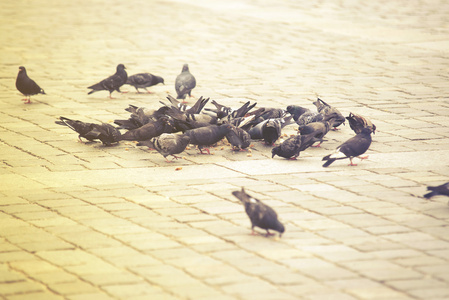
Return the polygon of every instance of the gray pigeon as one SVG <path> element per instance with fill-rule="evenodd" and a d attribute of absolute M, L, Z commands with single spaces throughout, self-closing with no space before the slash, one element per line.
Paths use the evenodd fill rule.
<path fill-rule="evenodd" d="M 241 201 L 245 208 L 246 213 L 251 221 L 251 226 L 252 232 L 251 234 L 255 235 L 254 227 L 258 227 L 266 230 L 266 236 L 273 234 L 268 231 L 271 229 L 279 232 L 280 238 L 285 231 L 284 225 L 278 220 L 276 212 L 270 207 L 263 203 L 259 200 L 248 195 L 242 186 L 242 191 L 234 191 L 231 193 Z"/>
<path fill-rule="evenodd" d="M 438 186 L 428 186 L 427 189 L 428 190 L 432 191 L 428 193 L 423 196 L 428 199 L 434 196 L 440 195 L 449 196 L 449 182 L 448 182 Z"/>
<path fill-rule="evenodd" d="M 121 140 L 138 141 L 144 141 L 158 136 L 165 132 L 166 128 L 168 125 L 168 116 L 161 116 L 158 120 L 149 122 L 138 128 L 134 129 L 128 131 L 122 135 Z"/>
<path fill-rule="evenodd" d="M 41 93 L 42 94 L 46 94 L 43 89 L 38 86 L 35 81 L 28 77 L 25 67 L 21 66 L 19 68 L 19 72 L 16 79 L 16 89 L 28 98 L 22 99 L 26 105 L 31 103 L 30 97 L 37 94 Z"/>
<path fill-rule="evenodd" d="M 160 83 L 164 84 L 164 80 L 162 77 L 158 76 L 148 73 L 139 73 L 129 76 L 127 79 L 126 84 L 128 84 L 135 87 L 137 93 L 140 93 L 138 89 L 141 88 L 145 89 L 148 93 L 152 93 L 146 89 L 146 88 L 156 85 Z"/>
<path fill-rule="evenodd" d="M 242 129 L 234 126 L 232 124 L 231 130 L 226 134 L 226 138 L 233 148 L 233 150 L 237 151 L 242 150 L 250 146 L 251 142 L 251 137 L 249 133 Z"/>
<path fill-rule="evenodd" d="M 110 94 L 110 98 L 112 99 L 112 95 L 111 95 L 114 90 L 121 93 L 120 88 L 120 87 L 126 83 L 128 78 L 125 66 L 123 64 L 119 64 L 116 69 L 116 74 L 112 75 L 98 83 L 88 87 L 89 89 L 93 89 L 87 94 L 91 94 L 97 91 L 106 90 L 108 90 Z"/>
<path fill-rule="evenodd" d="M 322 99 L 318 98 L 316 99 L 318 100 L 312 103 L 317 107 L 317 111 L 322 114 L 325 115 L 334 114 L 335 116 L 331 122 L 331 126 L 336 130 L 338 130 L 336 128 L 342 124 L 344 124 L 346 119 L 341 113 L 339 110 L 323 101 Z"/>
<path fill-rule="evenodd" d="M 232 128 L 230 124 L 224 124 L 219 126 L 217 125 L 211 125 L 204 127 L 197 128 L 185 131 L 184 134 L 190 137 L 190 144 L 198 145 L 199 151 L 200 149 L 201 154 L 204 154 L 202 149 L 204 146 L 208 146 L 216 143 L 226 136 L 226 135 Z M 210 153 L 209 149 L 206 148 L 206 151 L 209 155 Z"/>
<path fill-rule="evenodd" d="M 186 135 L 180 134 L 174 134 L 164 133 L 157 137 L 152 139 L 151 141 L 154 148 L 162 155 L 163 155 L 167 162 L 172 162 L 173 160 L 169 161 L 166 156 L 171 155 L 174 159 L 178 159 L 179 157 L 175 155 L 180 153 L 185 150 L 186 146 L 190 143 L 190 137 Z"/>
<path fill-rule="evenodd" d="M 363 154 L 369 149 L 372 141 L 371 136 L 371 129 L 367 128 L 363 128 L 361 132 L 355 136 L 349 139 L 338 147 L 335 152 L 329 155 L 325 156 L 322 160 L 326 160 L 322 167 L 327 167 L 335 161 L 341 159 L 349 158 L 351 167 L 357 164 L 353 164 L 352 160 L 354 157 L 358 157 L 361 159 L 365 159 L 369 156 L 361 157 L 359 156 Z"/>
<path fill-rule="evenodd" d="M 188 64 L 184 64 L 181 73 L 176 77 L 175 84 L 175 88 L 177 95 L 177 99 L 185 99 L 186 95 L 190 95 L 188 96 L 191 97 L 191 91 L 195 88 L 196 84 L 196 82 L 195 78 L 189 71 L 189 69 Z"/>
<path fill-rule="evenodd" d="M 272 150 L 272 158 L 276 155 L 288 159 L 295 159 L 299 156 L 301 149 L 301 135 L 297 135 L 289 138 L 283 142 L 278 146 L 274 147 Z"/>

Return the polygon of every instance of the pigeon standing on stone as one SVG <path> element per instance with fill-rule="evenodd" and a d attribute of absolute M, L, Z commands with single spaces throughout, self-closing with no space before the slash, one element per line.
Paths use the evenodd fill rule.
<path fill-rule="evenodd" d="M 448 182 L 438 186 L 428 186 L 427 189 L 428 190 L 432 191 L 428 193 L 423 196 L 428 199 L 434 196 L 440 195 L 449 196 L 449 182 Z"/>
<path fill-rule="evenodd" d="M 331 125 L 334 129 L 335 130 L 337 130 L 337 127 L 345 123 L 346 118 L 343 116 L 339 110 L 323 101 L 322 99 L 318 98 L 316 99 L 318 100 L 312 103 L 317 107 L 317 111 L 322 114 L 325 115 L 334 114 L 337 116 L 332 120 Z"/>
<path fill-rule="evenodd" d="M 295 159 L 299 156 L 301 149 L 301 135 L 297 135 L 289 138 L 283 142 L 278 146 L 274 147 L 272 150 L 272 158 L 276 155 L 288 159 Z"/>
<path fill-rule="evenodd" d="M 82 142 L 81 138 L 83 138 L 87 139 L 92 142 L 95 138 L 86 135 L 92 130 L 92 123 L 88 123 L 77 120 L 74 120 L 64 117 L 61 116 L 59 121 L 55 121 L 56 124 L 66 126 L 78 133 L 79 135 L 78 137 L 80 142 Z"/>
<path fill-rule="evenodd" d="M 136 141 L 143 141 L 151 139 L 160 135 L 165 132 L 166 128 L 168 125 L 168 116 L 161 116 L 158 120 L 150 122 L 138 128 L 130 130 L 125 133 L 121 136 L 121 140 Z"/>
<path fill-rule="evenodd" d="M 239 151 L 244 149 L 250 146 L 251 142 L 251 137 L 249 133 L 242 129 L 231 125 L 232 126 L 230 131 L 226 134 L 226 138 L 230 144 L 231 144 L 233 149 L 231 150 Z"/>
<path fill-rule="evenodd" d="M 366 127 L 370 128 L 373 134 L 375 134 L 376 127 L 371 121 L 371 120 L 366 117 L 357 114 L 351 113 L 350 113 L 348 117 L 346 117 L 349 123 L 350 127 L 356 134 L 360 133 L 362 129 Z"/>
<path fill-rule="evenodd" d="M 138 89 L 141 88 L 145 89 L 148 93 L 152 93 L 146 89 L 146 88 L 156 85 L 160 83 L 164 84 L 164 80 L 162 77 L 158 76 L 148 73 L 139 73 L 129 76 L 127 79 L 126 84 L 128 84 L 136 88 L 137 93 L 140 93 Z"/>
<path fill-rule="evenodd" d="M 112 98 L 112 93 L 114 90 L 121 93 L 120 88 L 120 87 L 126 83 L 128 78 L 125 66 L 123 64 L 119 64 L 116 69 L 116 73 L 103 80 L 98 83 L 88 87 L 89 89 L 93 89 L 87 94 L 91 94 L 97 91 L 106 90 L 108 90 L 110 94 L 109 96 L 111 100 Z"/>
<path fill-rule="evenodd" d="M 233 191 L 232 194 L 240 200 L 244 206 L 247 214 L 251 222 L 251 226 L 252 232 L 251 234 L 255 235 L 254 227 L 258 227 L 266 230 L 266 236 L 273 234 L 268 231 L 271 229 L 279 232 L 279 236 L 282 236 L 285 230 L 284 226 L 278 219 L 276 212 L 270 207 L 259 200 L 248 195 L 242 186 L 242 191 Z"/>
<path fill-rule="evenodd" d="M 224 124 L 219 126 L 217 125 L 211 125 L 204 127 L 197 128 L 185 131 L 184 134 L 190 137 L 190 143 L 198 146 L 199 149 L 202 155 L 203 153 L 202 149 L 204 146 L 208 146 L 216 143 L 226 136 L 231 129 L 232 128 L 230 124 Z M 206 152 L 210 155 L 210 151 L 206 148 Z"/>
<path fill-rule="evenodd" d="M 182 134 L 174 134 L 164 133 L 157 137 L 152 139 L 151 141 L 154 148 L 162 155 L 163 155 L 167 162 L 172 162 L 167 159 L 168 154 L 169 155 L 173 156 L 174 159 L 178 159 L 179 157 L 175 155 L 180 153 L 185 150 L 190 141 L 190 137 Z"/>
<path fill-rule="evenodd" d="M 40 88 L 38 84 L 28 76 L 25 67 L 21 66 L 20 66 L 16 81 L 16 86 L 17 90 L 23 94 L 23 95 L 28 98 L 22 99 L 26 105 L 31 103 L 30 97 L 37 94 L 41 93 L 42 94 L 46 94 L 42 88 Z"/>
<path fill-rule="evenodd" d="M 194 76 L 190 73 L 189 69 L 188 64 L 184 64 L 181 73 L 176 77 L 175 84 L 175 88 L 177 95 L 177 99 L 185 99 L 186 95 L 190 95 L 188 96 L 191 97 L 191 91 L 195 88 L 196 84 L 196 81 Z"/>
<path fill-rule="evenodd" d="M 368 128 L 363 128 L 361 132 L 355 136 L 349 139 L 338 147 L 335 152 L 329 155 L 325 156 L 322 160 L 326 160 L 322 167 L 327 167 L 335 161 L 335 160 L 349 158 L 351 167 L 357 164 L 353 164 L 352 160 L 354 157 L 358 157 L 361 159 L 365 159 L 369 156 L 360 157 L 360 155 L 364 154 L 368 149 L 372 142 L 371 135 L 371 130 Z"/>
<path fill-rule="evenodd" d="M 86 134 L 86 138 L 89 139 L 97 139 L 101 141 L 105 146 L 109 146 L 115 143 L 118 143 L 121 139 L 121 133 L 118 128 L 106 123 L 101 123 L 103 124 L 91 124 L 92 130 Z"/>

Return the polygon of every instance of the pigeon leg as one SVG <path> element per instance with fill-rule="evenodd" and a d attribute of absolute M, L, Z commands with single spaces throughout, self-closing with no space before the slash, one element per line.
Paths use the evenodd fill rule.
<path fill-rule="evenodd" d="M 274 233 L 270 233 L 268 229 L 266 231 L 266 237 L 270 236 L 275 235 Z"/>
<path fill-rule="evenodd" d="M 294 157 L 290 157 L 289 160 L 297 160 L 297 157 L 293 156 Z"/>
<path fill-rule="evenodd" d="M 354 164 L 352 161 L 353 158 L 350 158 L 350 162 L 349 166 L 357 166 L 357 164 Z"/>
<path fill-rule="evenodd" d="M 147 89 L 145 86 L 144 88 L 147 92 L 148 94 L 152 94 L 154 93 L 148 90 Z"/>
<path fill-rule="evenodd" d="M 321 143 L 323 142 L 319 142 L 319 144 L 314 146 L 313 144 L 311 147 L 321 148 Z"/>
<path fill-rule="evenodd" d="M 253 229 L 252 228 L 251 235 L 260 235 Z"/>
<path fill-rule="evenodd" d="M 334 131 L 338 131 L 342 129 L 335 127 L 330 130 Z"/>
<path fill-rule="evenodd" d="M 367 156 L 359 156 L 357 157 L 361 160 L 368 159 L 369 155 L 365 155 Z"/>
<path fill-rule="evenodd" d="M 24 104 L 31 104 L 31 101 L 30 96 L 27 100 L 27 101 L 24 102 Z"/>
<path fill-rule="evenodd" d="M 208 152 L 206 153 L 210 155 L 210 151 L 209 148 L 205 148 L 205 151 Z M 204 153 L 202 148 L 199 148 L 201 154 L 207 154 L 205 153 Z"/>

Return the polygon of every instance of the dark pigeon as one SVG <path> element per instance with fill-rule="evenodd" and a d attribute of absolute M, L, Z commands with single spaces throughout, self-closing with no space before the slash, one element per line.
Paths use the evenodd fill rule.
<path fill-rule="evenodd" d="M 118 143 L 121 139 L 121 134 L 118 128 L 106 123 L 101 123 L 103 124 L 91 124 L 92 130 L 86 134 L 86 138 L 89 139 L 97 139 L 101 141 L 105 146 L 109 146 L 115 143 Z"/>
<path fill-rule="evenodd" d="M 325 156 L 322 160 L 326 160 L 322 167 L 327 167 L 335 161 L 341 159 L 349 158 L 351 167 L 357 164 L 353 164 L 352 160 L 354 157 L 358 157 L 361 159 L 365 159 L 369 156 L 361 157 L 359 156 L 363 154 L 369 149 L 372 141 L 371 136 L 371 130 L 368 128 L 364 128 L 360 133 L 353 137 L 349 139 L 338 147 L 335 152 L 329 155 Z"/>
<path fill-rule="evenodd" d="M 59 117 L 60 121 L 55 121 L 56 124 L 66 126 L 78 133 L 79 135 L 78 137 L 80 142 L 82 142 L 81 138 L 83 138 L 87 139 L 92 142 L 95 138 L 86 135 L 92 130 L 92 127 L 93 123 L 88 123 L 77 120 L 73 120 L 65 117 Z"/>
<path fill-rule="evenodd" d="M 350 127 L 356 134 L 360 133 L 362 129 L 366 127 L 371 129 L 372 133 L 375 134 L 376 127 L 371 121 L 371 120 L 366 117 L 357 114 L 351 113 L 350 113 L 348 117 L 346 117 L 349 123 Z"/>
<path fill-rule="evenodd" d="M 198 146 L 199 149 L 202 155 L 203 153 L 202 147 L 212 145 L 216 143 L 226 136 L 231 129 L 232 128 L 230 124 L 224 124 L 219 126 L 217 125 L 212 125 L 204 127 L 197 128 L 185 131 L 184 134 L 190 137 L 190 143 Z M 209 155 L 210 153 L 209 149 L 205 150 Z"/>
<path fill-rule="evenodd" d="M 312 103 L 317 107 L 318 112 L 324 115 L 335 114 L 335 118 L 331 121 L 331 126 L 335 129 L 342 124 L 344 124 L 346 119 L 341 113 L 339 110 L 323 101 L 322 99 L 318 98 L 316 99 L 318 100 Z"/>
<path fill-rule="evenodd" d="M 178 159 L 179 157 L 175 155 L 180 153 L 185 150 L 186 146 L 190 143 L 190 137 L 186 135 L 164 133 L 157 137 L 152 139 L 151 141 L 154 148 L 162 155 L 163 155 L 167 162 L 172 162 L 167 159 L 167 156 L 171 155 L 174 159 Z"/>
<path fill-rule="evenodd" d="M 270 119 L 263 121 L 259 123 L 248 131 L 252 139 L 263 139 L 266 144 L 272 145 L 280 136 L 282 128 L 290 123 L 292 116 L 290 116 L 283 118 Z"/>
<path fill-rule="evenodd" d="M 296 122 L 301 115 L 305 113 L 311 111 L 308 109 L 300 106 L 294 105 L 289 105 L 286 110 L 292 115 L 295 122 Z"/>
<path fill-rule="evenodd" d="M 242 150 L 250 146 L 251 142 L 251 137 L 248 132 L 240 128 L 233 126 L 232 126 L 230 131 L 226 134 L 226 138 L 233 148 L 233 150 L 237 151 Z"/>
<path fill-rule="evenodd" d="M 152 121 L 136 129 L 130 130 L 125 133 L 121 136 L 121 140 L 138 141 L 144 141 L 158 136 L 165 132 L 166 127 L 168 124 L 167 117 L 164 116 L 155 121 Z"/>
<path fill-rule="evenodd" d="M 295 159 L 300 155 L 301 147 L 301 135 L 297 135 L 289 138 L 283 142 L 278 146 L 274 147 L 272 150 L 272 158 L 276 155 L 288 159 Z"/>
<path fill-rule="evenodd" d="M 306 135 L 312 136 L 315 140 L 319 140 L 321 142 L 315 147 L 320 147 L 324 137 L 329 131 L 331 127 L 331 123 L 336 114 L 334 113 L 324 116 L 323 120 L 318 122 L 313 122 L 301 127 L 299 127 L 299 131 L 302 136 L 308 136 Z"/>
<path fill-rule="evenodd" d="M 106 90 L 108 90 L 110 94 L 110 98 L 112 99 L 112 93 L 114 90 L 121 93 L 120 88 L 120 87 L 126 83 L 128 78 L 125 66 L 123 64 L 119 64 L 116 69 L 116 74 L 112 75 L 98 83 L 88 87 L 89 89 L 93 89 L 87 94 L 91 94 L 97 91 Z"/>
<path fill-rule="evenodd" d="M 148 93 L 152 93 L 146 89 L 146 88 L 156 85 L 160 83 L 164 84 L 164 80 L 162 77 L 158 76 L 148 73 L 139 73 L 129 76 L 127 79 L 126 84 L 128 84 L 136 88 L 137 93 L 140 93 L 139 88 L 144 88 L 147 92 Z"/>
<path fill-rule="evenodd" d="M 438 186 L 428 186 L 427 189 L 428 190 L 432 191 L 430 192 L 425 194 L 424 197 L 428 199 L 434 196 L 440 195 L 449 196 L 449 182 L 448 182 Z"/>
<path fill-rule="evenodd" d="M 175 88 L 177 95 L 177 99 L 185 99 L 186 95 L 190 95 L 188 96 L 191 97 L 191 91 L 195 88 L 196 84 L 196 81 L 194 76 L 190 73 L 189 69 L 188 64 L 184 64 L 181 73 L 176 77 L 175 84 Z"/>
<path fill-rule="evenodd" d="M 263 203 L 259 200 L 248 195 L 242 186 L 242 191 L 234 191 L 231 193 L 241 201 L 245 208 L 246 213 L 251 221 L 251 226 L 252 232 L 251 234 L 255 235 L 254 227 L 258 227 L 262 229 L 266 230 L 266 236 L 273 234 L 268 231 L 271 229 L 279 232 L 280 238 L 285 231 L 284 225 L 278 220 L 276 212 L 270 207 Z"/>
<path fill-rule="evenodd" d="M 31 103 L 30 97 L 37 94 L 41 93 L 42 94 L 46 94 L 43 89 L 39 87 L 39 86 L 35 81 L 28 77 L 25 67 L 21 66 L 20 66 L 16 81 L 16 86 L 17 90 L 25 96 L 28 98 L 22 99 L 26 105 Z"/>

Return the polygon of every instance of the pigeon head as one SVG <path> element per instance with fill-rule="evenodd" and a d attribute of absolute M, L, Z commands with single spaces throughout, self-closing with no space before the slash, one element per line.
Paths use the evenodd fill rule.
<path fill-rule="evenodd" d="M 274 147 L 271 152 L 272 152 L 272 157 L 273 159 L 275 155 L 279 155 L 280 149 L 280 147 L 278 146 L 276 147 Z"/>
<path fill-rule="evenodd" d="M 156 84 L 161 83 L 165 85 L 164 80 L 162 77 L 158 76 L 154 76 L 154 83 Z"/>
<path fill-rule="evenodd" d="M 372 128 L 368 127 L 366 127 L 362 129 L 360 133 L 362 134 L 369 135 L 371 134 L 372 130 Z"/>
<path fill-rule="evenodd" d="M 21 73 L 26 74 L 26 70 L 24 66 L 20 66 L 19 69 L 19 73 Z"/>
<path fill-rule="evenodd" d="M 190 70 L 189 69 L 188 64 L 184 64 L 182 68 L 182 72 L 186 72 Z"/>
<path fill-rule="evenodd" d="M 279 232 L 279 234 L 280 238 L 285 231 L 285 228 L 283 224 L 278 221 L 276 225 L 276 226 L 277 227 L 272 229 L 275 230 Z"/>
<path fill-rule="evenodd" d="M 116 70 L 118 71 L 122 71 L 126 69 L 126 68 L 123 64 L 119 64 L 119 66 L 118 64 Z"/>

